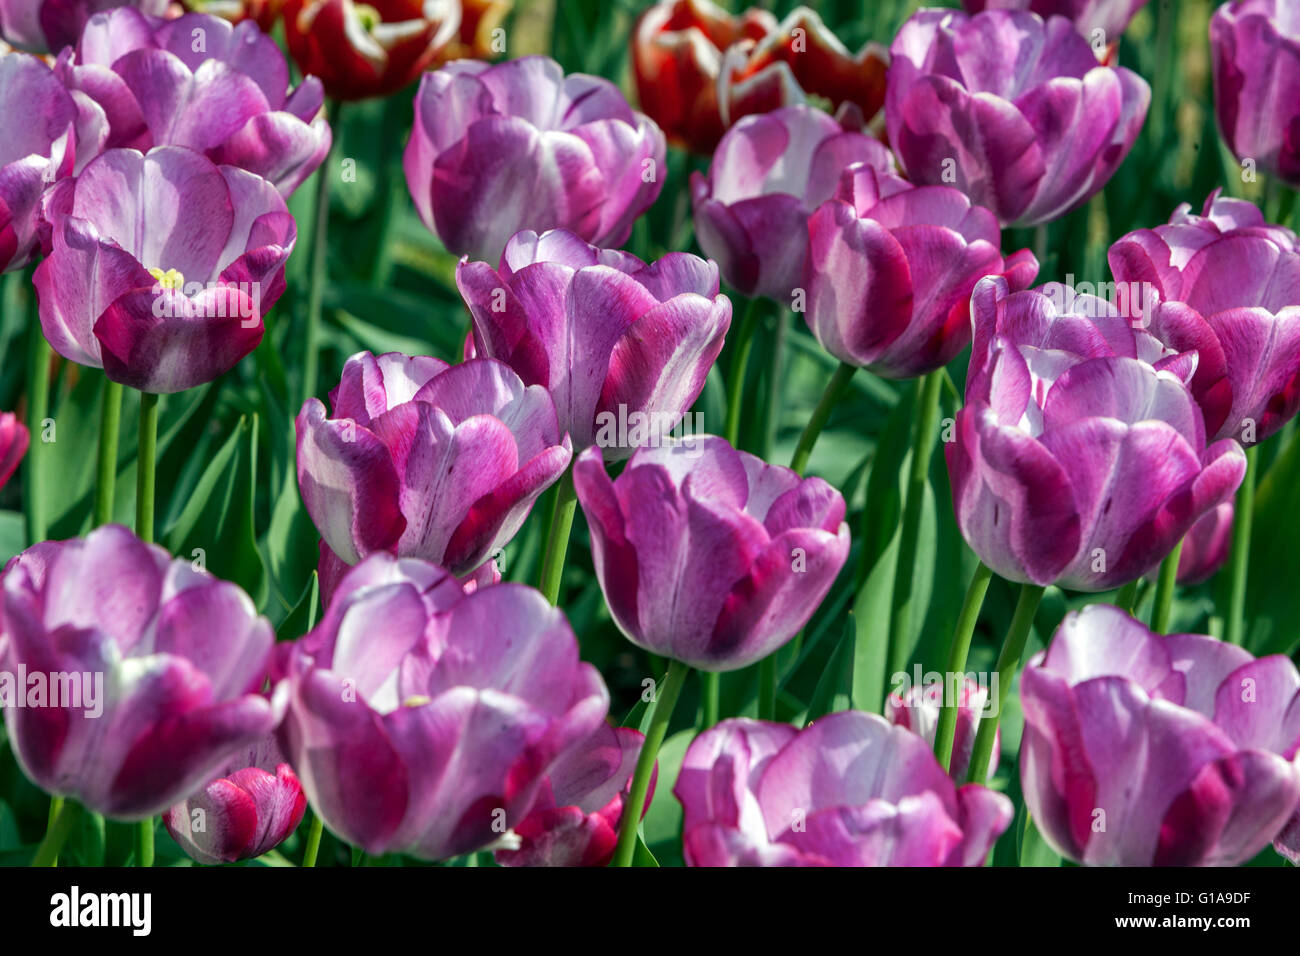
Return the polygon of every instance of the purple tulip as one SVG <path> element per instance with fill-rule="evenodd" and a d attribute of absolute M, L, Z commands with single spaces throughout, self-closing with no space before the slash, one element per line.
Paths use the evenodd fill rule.
<path fill-rule="evenodd" d="M 41 196 L 51 183 L 73 173 L 78 152 L 97 153 L 102 146 L 102 132 L 95 120 L 95 110 L 68 93 L 48 66 L 36 57 L 21 53 L 0 53 L 0 273 L 22 268 L 40 251 L 38 234 Z"/>
<path fill-rule="evenodd" d="M 1300 802 L 1300 673 L 1281 655 L 1256 659 L 1241 648 L 1202 635 L 1157 635 L 1115 607 L 1096 605 L 1068 614 L 1047 651 L 1037 654 L 1021 676 L 1025 725 L 1021 748 L 1021 780 L 1027 806 L 1045 839 L 1062 855 L 1086 865 L 1236 865 L 1252 857 L 1278 835 Z"/>
<path fill-rule="evenodd" d="M 920 737 L 873 714 L 847 710 L 824 717 L 800 732 L 791 726 L 740 718 L 728 719 L 694 739 L 686 753 L 674 792 L 684 809 L 683 847 L 687 864 L 698 866 L 978 866 L 1014 816 L 1010 799 L 976 784 L 956 787 Z"/>
<path fill-rule="evenodd" d="M 886 698 L 885 716 L 891 723 L 912 731 L 933 747 L 946 686 L 942 681 L 926 685 L 912 684 L 902 693 L 895 691 Z M 989 689 L 965 675 L 956 700 L 957 714 L 949 770 L 952 779 L 960 783 L 966 780 L 978 723 L 989 702 Z M 1001 729 L 996 732 L 987 779 L 993 779 L 998 763 Z"/>
<path fill-rule="evenodd" d="M 991 209 L 1003 225 L 1027 226 L 1051 221 L 1078 207 L 1105 185 L 1128 153 L 1144 121 L 1151 94 L 1147 82 L 1129 70 L 1099 65 L 1094 50 L 1067 19 L 1016 11 L 989 11 L 970 17 L 956 11 L 937 9 L 917 11 L 903 26 L 892 44 L 886 103 L 888 137 L 911 181 L 927 185 L 952 184 L 966 193 L 975 204 Z"/>
<path fill-rule="evenodd" d="M 619 89 L 603 78 L 579 74 L 565 75 L 559 64 L 544 56 L 528 56 L 494 65 L 474 60 L 458 60 L 423 76 L 416 96 L 414 128 L 403 158 L 409 190 L 422 220 L 453 253 L 489 261 L 499 260 L 509 238 L 521 230 L 567 229 L 600 246 L 617 246 L 627 240 L 634 220 L 653 204 L 661 189 L 666 148 L 663 132 L 644 115 L 631 109 Z"/>
<path fill-rule="evenodd" d="M 596 669 L 579 661 L 577 642 L 564 617 L 535 590 L 507 582 L 466 595 L 454 577 L 427 562 L 376 553 L 346 575 L 319 626 L 292 648 L 286 680 L 276 690 L 290 700 L 279 738 L 316 811 L 333 832 L 368 853 L 400 852 L 437 861 L 515 840 L 509 831 L 526 817 L 549 772 L 594 733 L 605 718 L 610 698 Z"/>
<path fill-rule="evenodd" d="M 17 468 L 29 445 L 30 436 L 27 429 L 13 413 L 0 413 L 0 489 L 6 484 Z"/>
<path fill-rule="evenodd" d="M 1258 208 L 1247 201 L 1222 197 L 1216 189 L 1207 200 L 1199 217 L 1185 204 L 1178 206 L 1167 225 L 1131 232 L 1111 245 L 1108 260 L 1117 283 L 1146 283 L 1160 297 L 1146 296 L 1138 313 L 1152 333 L 1173 349 L 1199 354 L 1191 387 L 1204 415 L 1207 433 L 1215 438 L 1235 438 L 1244 445 L 1256 444 L 1276 432 L 1300 410 L 1300 242 L 1291 230 L 1267 223 Z"/>
<path fill-rule="evenodd" d="M 130 147 L 144 151 L 164 145 L 185 146 L 203 153 L 215 163 L 240 167 L 269 180 L 286 198 L 322 163 L 331 146 L 331 131 L 323 109 L 323 88 L 314 76 L 290 91 L 288 66 L 276 43 L 251 20 L 235 25 L 215 16 L 192 13 L 170 20 L 150 19 L 131 7 L 92 17 L 76 46 L 62 51 L 55 69 L 69 89 L 81 92 L 101 107 L 109 128 L 108 147 Z"/>
<path fill-rule="evenodd" d="M 296 226 L 279 193 L 262 178 L 232 166 L 217 166 L 200 154 L 183 147 L 158 147 L 145 154 L 129 149 L 112 149 L 93 160 L 75 180 L 62 180 L 46 195 L 45 214 L 52 227 L 52 251 L 35 272 L 43 331 L 55 350 L 74 363 L 103 368 L 111 380 L 151 393 L 173 393 L 211 381 L 232 368 L 262 340 L 264 315 L 284 291 L 284 265 L 295 243 Z"/>
<path fill-rule="evenodd" d="M 701 250 L 719 263 L 726 282 L 746 296 L 764 296 L 788 305 L 803 279 L 808 246 L 808 216 L 835 193 L 843 170 L 853 163 L 865 163 L 883 174 L 895 171 L 889 148 L 873 137 L 845 127 L 821 110 L 803 104 L 745 117 L 725 133 L 712 158 L 707 177 L 693 172 L 691 182 L 695 226 Z"/>
<path fill-rule="evenodd" d="M 81 539 L 37 544 L 11 561 L 4 572 L 2 630 L 8 641 L 4 669 L 27 676 L 17 684 L 18 706 L 7 700 L 3 711 L 10 743 L 26 775 L 45 792 L 71 797 L 95 811 L 124 821 L 148 818 L 196 792 L 240 752 L 271 732 L 279 720 L 279 708 L 258 693 L 266 676 L 274 637 L 270 625 L 240 588 L 194 569 L 188 560 L 174 560 L 160 547 L 143 543 L 123 527 L 108 524 Z"/>
<path fill-rule="evenodd" d="M 137 9 L 150 16 L 161 17 L 167 10 L 170 0 L 0 0 L 0 37 L 15 46 L 36 53 L 56 53 L 65 47 L 76 43 L 88 21 L 97 13 L 124 7 Z"/>
<path fill-rule="evenodd" d="M 781 647 L 805 624 L 829 590 L 846 559 L 850 544 L 843 497 L 820 478 L 801 479 L 795 472 L 734 449 L 722 438 L 706 436 L 637 451 L 616 480 L 610 480 L 599 452 L 591 448 L 578 457 L 574 467 L 575 488 L 589 525 L 595 570 L 615 622 L 627 638 L 643 649 L 710 671 L 729 671 L 751 664 Z"/>
<path fill-rule="evenodd" d="M 327 547 L 345 564 L 354 565 L 375 551 L 429 560 L 460 575 L 473 571 L 513 537 L 528 515 L 537 497 L 565 472 L 572 454 L 568 438 L 560 431 L 551 397 L 541 386 L 525 386 L 507 365 L 492 359 L 476 359 L 452 367 L 435 358 L 361 352 L 346 361 L 339 386 L 330 394 L 331 414 L 318 399 L 308 399 L 297 419 L 297 472 L 303 500 Z"/>
<path fill-rule="evenodd" d="M 592 738 L 557 762 L 546 779 L 529 815 L 514 830 L 521 843 L 517 849 L 496 850 L 495 861 L 502 866 L 594 867 L 607 865 L 614 854 L 624 807 L 629 794 L 631 779 L 645 736 L 631 728 L 613 728 L 603 723 Z M 643 809 L 648 807 L 655 786 L 653 776 Z"/>
<path fill-rule="evenodd" d="M 558 230 L 539 235 L 526 231 L 511 237 L 496 271 L 487 263 L 462 261 L 456 272 L 457 285 L 473 316 L 473 351 L 508 363 L 527 384 L 546 387 L 554 400 L 562 433 L 568 431 L 576 451 L 598 445 L 610 461 L 627 457 L 636 446 L 657 443 L 677 425 L 702 391 L 709 369 L 721 350 L 732 315 L 730 299 L 720 294 L 717 266 L 692 255 L 672 252 L 650 265 L 625 252 L 595 248 L 570 232 Z"/>
<path fill-rule="evenodd" d="M 965 405 L 957 415 L 954 441 L 945 446 L 957 521 L 966 541 L 988 566 L 1008 580 L 1097 592 L 1117 587 L 1151 571 L 1201 517 L 1231 498 L 1245 473 L 1245 455 L 1235 441 L 1225 440 L 1206 446 L 1201 415 L 1186 385 L 1196 357 L 1172 352 L 1119 315 L 1114 305 L 1088 295 L 1069 302 L 1074 290 L 1056 284 L 1010 295 L 1004 279 L 982 279 L 972 298 L 974 341 Z"/>
<path fill-rule="evenodd" d="M 1210 38 L 1214 69 L 1215 105 L 1220 131 L 1230 150 L 1242 161 L 1250 159 L 1259 167 L 1287 181 L 1294 188 L 1300 188 L 1300 9 L 1290 0 L 1239 0 L 1219 6 L 1210 21 Z"/>
<path fill-rule="evenodd" d="M 1199 519 L 1184 538 L 1177 574 L 1177 583 L 1187 585 L 1198 584 L 1212 577 L 1227 561 L 1230 556 L 1234 515 L 1234 501 L 1226 501 Z"/>
<path fill-rule="evenodd" d="M 1150 0 L 962 0 L 967 13 L 975 14 L 987 10 L 1013 10 L 1030 11 L 1045 19 L 1058 15 L 1071 20 L 1077 30 L 1094 44 L 1094 50 L 1099 45 L 1102 49 L 1113 48 L 1137 12 L 1147 4 Z"/>
<path fill-rule="evenodd" d="M 218 777 L 186 800 L 171 807 L 163 814 L 164 825 L 185 853 L 200 864 L 213 865 L 255 858 L 275 848 L 294 832 L 303 817 L 307 802 L 299 780 L 280 752 L 273 737 L 268 737 L 231 760 Z"/>
<path fill-rule="evenodd" d="M 1001 229 L 989 210 L 973 205 L 962 192 L 945 186 L 917 186 L 861 163 L 846 168 L 835 196 L 819 207 L 808 221 L 809 252 L 803 285 L 807 292 L 805 320 L 824 349 L 841 360 L 888 378 L 910 378 L 941 368 L 970 343 L 969 297 L 977 281 L 987 275 L 1004 274 L 1013 292 L 1027 288 L 1037 274 L 1038 261 L 1025 249 L 1004 259 L 1000 251 Z"/>

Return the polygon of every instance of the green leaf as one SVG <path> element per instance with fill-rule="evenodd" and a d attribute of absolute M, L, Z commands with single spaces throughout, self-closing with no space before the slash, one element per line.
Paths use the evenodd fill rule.
<path fill-rule="evenodd" d="M 167 547 L 173 554 L 203 560 L 205 568 L 218 577 L 238 583 L 250 596 L 258 607 L 264 606 L 267 588 L 265 567 L 254 537 L 253 516 L 257 459 L 257 419 L 240 418 L 238 426 L 212 459 L 178 518 L 163 537 Z"/>
<path fill-rule="evenodd" d="M 0 568 L 10 559 L 24 550 L 26 546 L 26 524 L 24 515 L 20 512 L 4 510 L 0 512 Z"/>
<path fill-rule="evenodd" d="M 1291 654 L 1300 646 L 1300 630 L 1293 625 L 1300 616 L 1300 589 L 1294 586 L 1300 576 L 1300 550 L 1294 546 L 1300 531 L 1300 440 L 1291 440 L 1258 483 L 1252 527 L 1246 598 L 1246 645 L 1256 656 L 1276 653 Z"/>
<path fill-rule="evenodd" d="M 1020 867 L 1061 867 L 1062 857 L 1054 851 L 1038 831 L 1031 818 L 1027 808 L 1022 808 L 1017 828 L 1017 845 Z"/>
<path fill-rule="evenodd" d="M 310 579 L 304 591 L 295 605 L 276 629 L 276 641 L 295 640 L 304 635 L 314 626 L 319 598 L 319 588 L 316 573 L 312 572 Z"/>
<path fill-rule="evenodd" d="M 827 714 L 852 709 L 853 705 L 854 664 L 857 629 L 852 611 L 846 617 L 843 633 L 814 691 L 805 716 L 805 726 Z"/>
<path fill-rule="evenodd" d="M 655 856 L 646 845 L 643 839 L 638 835 L 636 841 L 631 865 L 634 867 L 651 867 L 658 868 L 660 865 Z"/>

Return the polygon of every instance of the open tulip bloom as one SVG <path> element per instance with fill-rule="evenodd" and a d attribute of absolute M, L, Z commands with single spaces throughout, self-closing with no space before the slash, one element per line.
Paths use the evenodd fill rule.
<path fill-rule="evenodd" d="M 1053 16 L 1060 16 L 1071 20 L 1078 31 L 1092 43 L 1105 49 L 1114 47 L 1134 16 L 1150 0 L 961 0 L 966 12 L 973 14 L 988 10 L 1015 10 L 1030 11 L 1046 19 Z"/>
<path fill-rule="evenodd" d="M 1044 20 L 1030 12 L 994 10 L 968 17 L 954 10 L 920 10 L 903 26 L 891 47 L 886 113 L 889 140 L 910 180 L 923 184 L 953 184 L 976 204 L 990 209 L 1003 225 L 1027 226 L 1051 221 L 1078 207 L 1103 187 L 1131 149 L 1146 116 L 1151 91 L 1145 80 L 1126 69 L 1099 65 L 1090 43 L 1063 16 Z"/>
<path fill-rule="evenodd" d="M 1300 675 L 1291 661 L 1280 655 L 1256 659 L 1243 649 L 1206 636 L 1187 634 L 1157 635 L 1115 607 L 1095 605 L 1067 616 L 1047 651 L 1034 657 L 1021 677 L 1025 726 L 1020 771 L 1027 805 L 1044 837 L 1064 856 L 1081 863 L 1097 865 L 1233 865 L 1245 862 L 1280 835 L 1278 850 L 1295 859 L 1300 853 L 1300 820 L 1292 819 L 1300 803 Z"/>
<path fill-rule="evenodd" d="M 505 364 L 485 357 L 450 367 L 436 358 L 362 353 L 348 359 L 339 386 L 330 393 L 331 414 L 318 399 L 309 399 L 298 416 L 297 469 L 302 498 L 330 553 L 322 550 L 322 580 L 331 582 L 341 569 L 326 570 L 336 560 L 351 566 L 375 552 L 423 558 L 462 575 L 473 571 L 512 538 L 527 517 L 537 497 L 563 473 L 572 458 L 569 438 L 558 427 L 554 405 L 545 389 L 527 385 Z"/>
<path fill-rule="evenodd" d="M 162 17 L 167 11 L 169 0 L 0 0 L 0 38 L 14 46 L 35 53 L 57 53 L 65 47 L 76 44 L 87 22 L 97 13 L 117 8 L 132 8 L 154 17 Z"/>
<path fill-rule="evenodd" d="M 94 104 L 107 131 L 106 146 L 149 150 L 152 146 L 181 145 L 203 153 L 216 163 L 242 167 L 272 182 L 286 198 L 322 163 L 331 146 L 331 133 L 324 111 L 321 82 L 311 75 L 291 91 L 287 64 L 276 43 L 250 20 L 235 26 L 217 17 L 193 12 L 169 21 L 151 18 L 130 7 L 92 17 L 75 46 L 61 51 L 55 70 L 66 85 Z"/>
<path fill-rule="evenodd" d="M 966 404 L 957 415 L 954 441 L 945 446 L 956 516 L 964 538 L 984 563 L 1008 580 L 1095 592 L 1118 587 L 1152 570 L 1179 542 L 1196 521 L 1231 497 L 1245 474 L 1246 458 L 1238 443 L 1227 438 L 1207 445 L 1201 413 L 1187 384 L 1195 367 L 1195 356 L 1172 352 L 1117 313 L 1115 305 L 1091 296 L 1077 296 L 1066 311 L 1061 286 L 1010 294 L 1005 279 L 982 279 L 971 299 L 975 333 Z"/>
<path fill-rule="evenodd" d="M 367 558 L 344 578 L 319 626 L 294 646 L 279 693 L 288 697 L 288 710 L 279 738 L 315 809 L 333 832 L 372 855 L 397 850 L 428 860 L 442 860 L 496 844 L 519 848 L 511 828 L 525 819 L 551 771 L 592 736 L 605 718 L 610 698 L 596 669 L 578 660 L 577 642 L 562 613 L 531 588 L 506 582 L 465 595 L 456 579 L 430 563 L 380 553 Z"/>
<path fill-rule="evenodd" d="M 687 752 L 674 791 L 683 808 L 684 851 L 688 865 L 699 866 L 980 866 L 992 844 L 1010 824 L 1014 812 L 1008 798 L 978 785 L 955 786 L 921 737 L 874 714 L 846 710 L 818 720 L 801 732 L 788 725 L 738 718 L 729 719 L 695 738 Z"/>
<path fill-rule="evenodd" d="M 653 203 L 663 187 L 664 135 L 651 120 L 630 108 L 619 89 L 603 78 L 579 74 L 566 75 L 558 63 L 545 57 L 531 56 L 494 65 L 472 60 L 456 61 L 423 77 L 416 96 L 414 127 L 404 155 L 404 168 L 410 193 L 421 218 L 451 252 L 493 262 L 500 258 L 508 240 L 520 230 L 566 229 L 600 245 L 616 246 L 627 240 L 633 221 Z"/>
<path fill-rule="evenodd" d="M 185 147 L 158 147 L 144 154 L 132 149 L 113 149 L 94 159 L 76 179 L 62 180 L 46 194 L 45 214 L 52 228 L 52 252 L 36 271 L 42 329 L 53 348 L 69 360 L 91 367 L 102 367 L 110 379 L 145 392 L 171 394 L 211 381 L 229 370 L 262 341 L 264 315 L 284 290 L 284 265 L 295 243 L 296 226 L 279 193 L 266 180 L 235 167 L 219 165 Z"/>

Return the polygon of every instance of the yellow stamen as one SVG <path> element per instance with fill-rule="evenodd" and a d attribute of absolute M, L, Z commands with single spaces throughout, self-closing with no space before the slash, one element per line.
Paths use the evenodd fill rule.
<path fill-rule="evenodd" d="M 373 31 L 374 28 L 383 22 L 383 17 L 376 8 L 370 5 L 362 3 L 356 3 L 354 8 L 362 26 L 367 32 Z"/>
<path fill-rule="evenodd" d="M 419 707 L 431 703 L 431 698 L 424 695 L 412 695 L 403 702 L 403 707 Z"/>
<path fill-rule="evenodd" d="M 154 277 L 162 288 L 177 291 L 182 291 L 184 286 L 184 277 L 182 273 L 174 269 L 164 271 L 159 268 L 149 268 L 148 272 Z"/>

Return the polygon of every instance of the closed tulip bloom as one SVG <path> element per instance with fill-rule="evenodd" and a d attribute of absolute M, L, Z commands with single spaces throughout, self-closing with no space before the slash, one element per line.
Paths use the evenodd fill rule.
<path fill-rule="evenodd" d="M 884 716 L 892 723 L 912 731 L 922 738 L 933 748 L 935 740 L 940 712 L 944 702 L 945 686 L 942 682 L 931 685 L 910 686 L 902 693 L 896 691 L 887 696 Z M 963 679 L 956 701 L 957 713 L 949 771 L 952 779 L 960 783 L 966 780 L 978 722 L 989 704 L 989 689 L 968 676 Z M 996 734 L 986 779 L 992 779 L 996 771 L 1000 749 L 1001 727 Z"/>
<path fill-rule="evenodd" d="M 1210 578 L 1227 562 L 1231 549 L 1234 503 L 1227 500 L 1197 521 L 1184 539 L 1177 574 L 1177 583 L 1187 585 L 1198 584 Z"/>
<path fill-rule="evenodd" d="M 788 725 L 738 718 L 726 720 L 695 738 L 686 754 L 673 792 L 683 806 L 683 851 L 689 866 L 978 866 L 1014 816 L 1011 800 L 978 784 L 956 787 L 919 736 L 874 714 L 848 710 L 821 718 L 801 732 Z"/>
<path fill-rule="evenodd" d="M 693 172 L 691 182 L 697 240 L 705 254 L 716 260 L 726 281 L 745 296 L 765 296 L 788 305 L 794 289 L 802 283 L 808 248 L 808 217 L 836 192 L 844 169 L 854 163 L 863 162 L 881 172 L 894 172 L 893 160 L 887 147 L 874 137 L 844 127 L 822 111 L 804 104 L 744 118 L 728 131 L 715 151 L 706 177 Z"/>
<path fill-rule="evenodd" d="M 416 96 L 414 127 L 403 158 L 408 188 L 422 220 L 454 254 L 496 262 L 510 237 L 521 230 L 567 229 L 600 246 L 618 246 L 629 237 L 634 220 L 650 207 L 663 187 L 664 135 L 646 116 L 632 110 L 617 87 L 603 78 L 579 74 L 565 75 L 559 64 L 545 56 L 529 56 L 495 65 L 471 60 L 456 61 L 423 77 Z"/>
<path fill-rule="evenodd" d="M 1237 0 L 1219 7 L 1210 20 L 1210 40 L 1214 69 L 1215 105 L 1219 128 L 1230 150 L 1242 161 L 1253 160 L 1258 167 L 1284 179 L 1294 188 L 1300 188 L 1300 10 L 1291 0 Z"/>
<path fill-rule="evenodd" d="M 525 385 L 505 364 L 485 357 L 451 367 L 436 358 L 362 352 L 348 359 L 339 385 L 330 394 L 331 412 L 317 399 L 308 399 L 297 419 L 297 472 L 303 500 L 325 543 L 343 563 L 351 565 L 378 551 L 433 561 L 459 575 L 473 571 L 513 537 L 529 514 L 535 499 L 563 473 L 571 458 L 571 445 L 557 424 L 554 406 L 545 388 Z"/>
<path fill-rule="evenodd" d="M 0 488 L 2 488 L 16 470 L 29 445 L 29 432 L 13 413 L 0 413 Z"/>
<path fill-rule="evenodd" d="M 3 708 L 9 741 L 25 774 L 45 792 L 72 798 L 92 810 L 123 821 L 145 819 L 188 797 L 220 771 L 239 752 L 272 732 L 282 712 L 261 694 L 274 640 L 272 629 L 243 591 L 139 539 L 120 526 L 108 524 L 77 540 L 40 543 L 12 560 L 4 572 L 2 631 L 8 642 L 5 669 L 23 668 L 29 677 L 48 674 L 50 698 L 41 704 Z"/>
<path fill-rule="evenodd" d="M 102 122 L 97 122 L 94 107 L 87 111 L 65 89 L 48 66 L 36 57 L 21 53 L 0 51 L 0 273 L 22 268 L 39 252 L 40 199 L 48 186 L 56 180 L 73 174 L 78 151 L 93 155 L 102 145 Z"/>
<path fill-rule="evenodd" d="M 794 472 L 735 449 L 721 437 L 701 436 L 637 451 L 617 479 L 610 480 L 599 452 L 589 448 L 574 465 L 574 486 L 590 527 L 595 571 L 616 624 L 627 638 L 642 649 L 710 671 L 731 671 L 755 662 L 781 647 L 804 626 L 827 593 L 848 556 L 850 540 L 842 495 L 820 478 L 801 478 Z"/>
<path fill-rule="evenodd" d="M 1146 284 L 1156 295 L 1143 296 L 1139 315 L 1153 334 L 1175 350 L 1197 352 L 1198 360 L 1191 386 L 1204 415 L 1207 434 L 1215 438 L 1233 438 L 1249 446 L 1274 434 L 1300 410 L 1300 242 L 1291 230 L 1267 223 L 1258 208 L 1246 201 L 1221 196 L 1216 189 L 1207 200 L 1199 217 L 1185 203 L 1177 208 L 1167 225 L 1132 232 L 1112 244 L 1108 260 L 1117 283 Z"/>
<path fill-rule="evenodd" d="M 305 812 L 307 801 L 299 780 L 280 752 L 272 735 L 233 758 L 217 778 L 184 801 L 171 806 L 162 816 L 164 825 L 185 853 L 200 864 L 215 865 L 256 858 L 277 847 L 296 829 Z"/>
<path fill-rule="evenodd" d="M 520 841 L 519 848 L 496 850 L 495 861 L 502 866 L 594 867 L 607 865 L 612 858 L 635 764 L 645 737 L 632 728 L 613 728 L 604 723 L 590 739 L 557 762 L 548 775 L 528 816 L 514 830 Z M 648 808 L 654 785 L 653 775 L 644 806 Z"/>
<path fill-rule="evenodd" d="M 284 292 L 284 265 L 296 240 L 296 226 L 279 193 L 264 179 L 232 166 L 218 166 L 200 154 L 182 147 L 159 147 L 144 155 L 132 149 L 112 149 L 93 160 L 75 180 L 62 180 L 46 195 L 45 214 L 52 227 L 52 251 L 35 272 L 43 331 L 55 351 L 77 364 L 102 368 L 111 380 L 151 393 L 174 393 L 208 382 L 230 370 L 262 340 L 264 315 Z"/>
<path fill-rule="evenodd" d="M 967 13 L 975 14 L 987 10 L 1013 10 L 1030 11 L 1045 19 L 1055 16 L 1068 18 L 1080 33 L 1096 46 L 1112 49 L 1135 16 L 1150 0 L 961 0 Z"/>
<path fill-rule="evenodd" d="M 455 280 L 473 318 L 472 353 L 505 361 L 528 384 L 548 388 L 556 406 L 561 432 L 568 432 L 576 452 L 597 444 L 610 461 L 627 457 L 638 445 L 657 443 L 680 423 L 703 389 L 708 372 L 721 350 L 733 314 L 730 299 L 720 294 L 717 266 L 686 253 L 670 253 L 650 265 L 625 252 L 595 248 L 568 231 L 556 230 L 539 235 L 526 231 L 511 237 L 497 270 L 485 262 L 461 262 Z"/>
<path fill-rule="evenodd" d="M 804 318 L 823 348 L 841 360 L 888 378 L 910 378 L 941 368 L 970 343 L 969 297 L 977 281 L 988 275 L 1005 275 L 1012 291 L 1024 290 L 1037 274 L 1038 262 L 1027 249 L 1003 258 L 1000 248 L 1001 231 L 994 216 L 949 186 L 917 186 L 861 163 L 846 168 L 835 196 L 820 206 L 808 221 L 809 253 L 803 286 L 808 293 Z"/>
<path fill-rule="evenodd" d="M 76 44 L 88 20 L 97 13 L 118 8 L 133 8 L 151 16 L 162 17 L 167 10 L 171 0 L 0 0 L 0 37 L 16 47 L 35 53 L 57 53 L 64 47 Z"/>
<path fill-rule="evenodd" d="M 1280 655 L 1256 659 L 1239 647 L 1197 634 L 1158 635 L 1115 607 L 1096 605 L 1068 614 L 1047 651 L 1037 654 L 1021 676 L 1025 725 L 1020 754 L 1022 786 L 1028 808 L 1045 839 L 1062 855 L 1082 864 L 1136 866 L 1201 866 L 1241 864 L 1269 845 L 1300 804 L 1300 675 L 1288 659 Z"/>
<path fill-rule="evenodd" d="M 707 0 L 662 0 L 642 12 L 631 35 L 630 53 L 640 106 L 675 145 L 680 145 L 700 153 L 711 153 L 726 128 L 720 113 L 718 90 L 724 51 L 741 40 L 759 41 L 778 25 L 774 15 L 756 6 L 735 15 Z M 792 93 L 787 84 L 778 91 L 783 97 Z"/>
<path fill-rule="evenodd" d="M 982 279 L 972 298 L 974 341 L 965 405 L 957 415 L 954 440 L 945 446 L 957 521 L 965 540 L 988 566 L 1008 580 L 1094 592 L 1118 587 L 1153 570 L 1200 518 L 1230 499 L 1244 476 L 1246 461 L 1239 444 L 1225 439 L 1206 446 L 1201 415 L 1187 386 L 1196 357 L 1170 351 L 1103 300 L 1083 295 L 1070 302 L 1073 291 L 1057 285 L 1009 295 L 1005 279 Z"/>
<path fill-rule="evenodd" d="M 1151 94 L 1147 82 L 1129 70 L 1099 65 L 1093 48 L 1065 17 L 1042 19 L 1033 13 L 995 10 L 969 17 L 957 11 L 937 9 L 917 11 L 903 26 L 892 44 L 886 107 L 888 138 L 909 178 L 922 185 L 952 184 L 995 214 L 1002 225 L 1028 226 L 1052 221 L 1081 205 L 1104 186 L 1129 152 L 1144 121 Z"/>
<path fill-rule="evenodd" d="M 440 52 L 457 36 L 461 18 L 461 6 L 458 0 L 376 0 L 372 3 L 359 3 L 352 0 L 286 0 L 282 11 L 288 50 L 303 73 L 320 77 L 327 95 L 338 100 L 356 100 L 387 96 L 410 84 L 432 63 Z"/>
<path fill-rule="evenodd" d="M 67 86 L 92 100 L 104 113 L 109 130 L 107 147 L 129 147 L 144 151 L 163 145 L 185 146 L 202 153 L 216 163 L 240 167 L 271 181 L 286 198 L 321 164 L 330 149 L 331 131 L 323 109 L 323 93 L 320 81 L 310 75 L 296 89 L 290 89 L 288 67 L 275 42 L 250 21 L 234 26 L 218 17 L 193 12 L 171 20 L 156 20 L 128 7 L 92 18 L 76 46 L 61 53 L 56 70 Z"/>
<path fill-rule="evenodd" d="M 522 823 L 556 764 L 587 741 L 605 719 L 610 698 L 597 671 L 579 660 L 577 642 L 562 613 L 531 588 L 509 582 L 465 594 L 453 576 L 426 562 L 376 553 L 345 576 L 319 626 L 293 647 L 285 680 L 276 690 L 289 700 L 279 739 L 314 808 L 332 832 L 371 855 L 397 851 L 428 860 L 442 860 L 496 845 L 518 845 L 510 829 Z"/>

